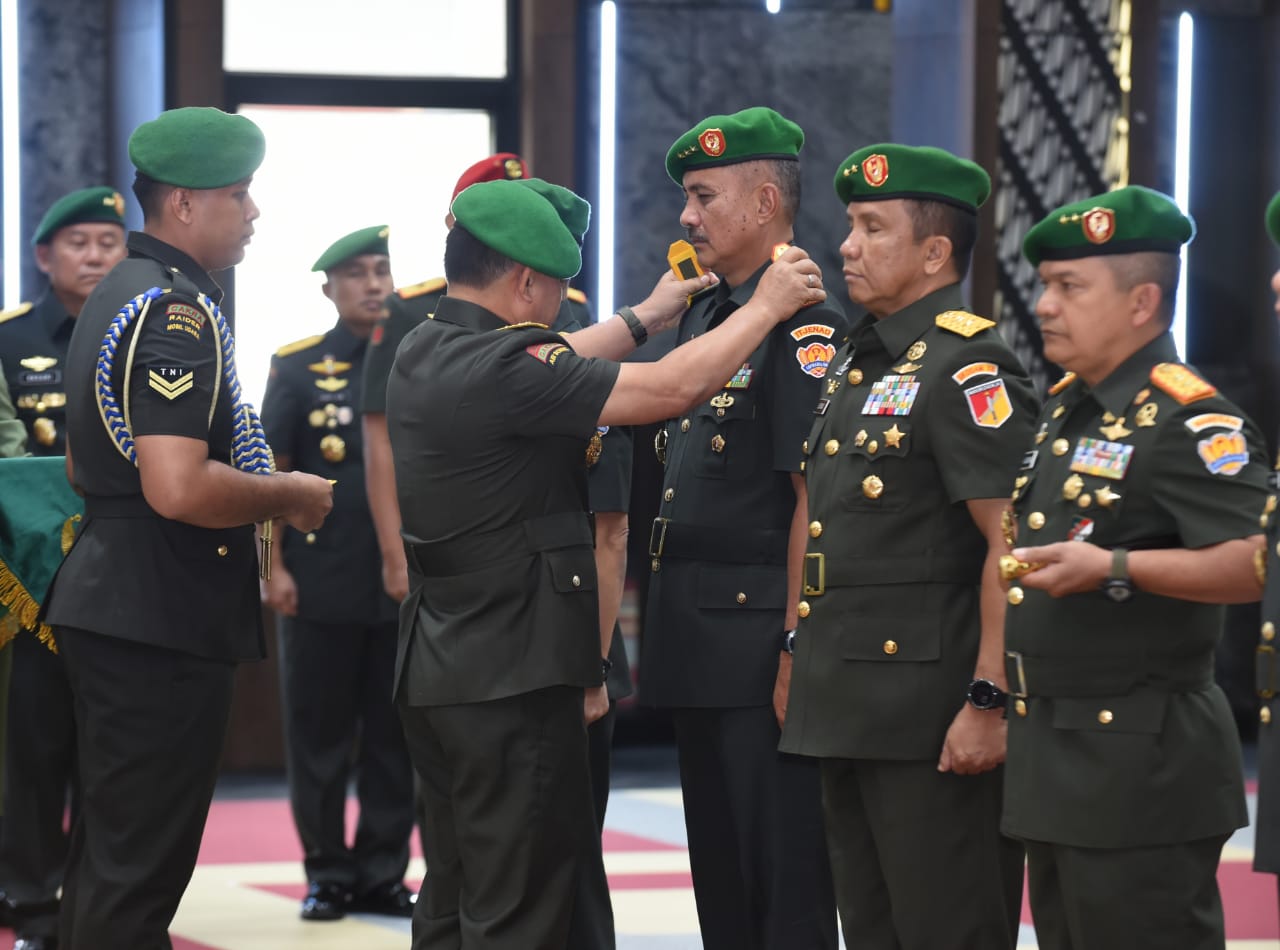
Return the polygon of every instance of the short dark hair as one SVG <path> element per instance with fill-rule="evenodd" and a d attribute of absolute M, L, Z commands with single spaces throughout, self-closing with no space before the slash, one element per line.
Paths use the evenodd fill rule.
<path fill-rule="evenodd" d="M 914 242 L 919 243 L 932 236 L 943 236 L 950 240 L 952 247 L 952 257 L 958 277 L 963 278 L 967 275 L 978 232 L 978 216 L 948 203 L 926 199 L 904 198 L 907 212 L 912 222 Z"/>
<path fill-rule="evenodd" d="M 150 221 L 158 217 L 162 210 L 164 202 L 175 186 L 160 182 L 139 171 L 135 173 L 135 178 L 132 184 L 132 190 L 143 213 L 144 221 Z"/>
<path fill-rule="evenodd" d="M 799 161 L 791 160 L 774 160 L 770 162 L 773 182 L 777 185 L 780 194 L 782 209 L 789 223 L 794 223 L 799 211 L 801 200 L 801 170 Z"/>
<path fill-rule="evenodd" d="M 1127 292 L 1140 284 L 1152 283 L 1158 286 L 1161 297 L 1156 315 L 1166 329 L 1172 324 L 1180 276 L 1181 262 L 1179 254 L 1159 252 L 1138 252 L 1121 255 L 1103 255 L 1111 270 L 1118 290 Z"/>
<path fill-rule="evenodd" d="M 462 226 L 456 223 L 447 235 L 444 259 L 445 278 L 450 283 L 484 289 L 509 272 L 515 265 L 514 261 L 484 244 Z"/>

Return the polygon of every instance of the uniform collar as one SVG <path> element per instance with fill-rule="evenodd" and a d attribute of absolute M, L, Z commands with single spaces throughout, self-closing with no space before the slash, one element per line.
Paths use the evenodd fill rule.
<path fill-rule="evenodd" d="M 445 295 L 439 300 L 433 317 L 437 320 L 482 332 L 506 327 L 508 324 L 491 311 L 477 304 Z"/>
<path fill-rule="evenodd" d="M 144 232 L 129 232 L 127 243 L 130 257 L 145 257 L 153 259 L 169 270 L 178 272 L 195 283 L 198 288 L 215 302 L 220 304 L 223 296 L 223 290 L 197 262 L 183 251 Z"/>
<path fill-rule="evenodd" d="M 56 340 L 63 336 L 69 336 L 74 326 L 74 319 L 51 289 L 35 304 L 35 312 L 38 316 L 50 339 Z"/>
<path fill-rule="evenodd" d="M 964 309 L 959 283 L 953 283 L 936 290 L 883 319 L 879 320 L 868 314 L 863 323 L 864 328 L 870 322 L 887 352 L 892 356 L 902 354 L 927 331 L 934 326 L 936 316 L 946 311 Z"/>
<path fill-rule="evenodd" d="M 1164 362 L 1180 362 L 1171 334 L 1166 332 L 1138 350 L 1128 358 L 1109 375 L 1090 390 L 1095 400 L 1106 410 L 1118 416 L 1123 416 L 1129 409 L 1135 392 L 1148 383 L 1151 367 Z"/>
<path fill-rule="evenodd" d="M 360 357 L 363 353 L 367 343 L 367 339 L 363 339 L 354 334 L 343 321 L 339 320 L 325 336 L 325 348 L 327 352 L 338 358 L 347 358 Z"/>

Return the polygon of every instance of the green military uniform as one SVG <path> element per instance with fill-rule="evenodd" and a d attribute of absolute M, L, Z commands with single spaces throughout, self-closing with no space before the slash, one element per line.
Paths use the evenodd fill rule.
<path fill-rule="evenodd" d="M 3 365 L 0 363 L 0 458 L 8 458 L 26 454 L 27 430 L 21 421 L 17 418 L 7 384 L 4 378 Z"/>
<path fill-rule="evenodd" d="M 1233 830 L 1247 824 L 1240 747 L 1229 705 L 1213 678 L 1214 652 L 1223 624 L 1223 607 L 1134 591 L 1126 600 L 1123 579 L 1114 571 L 1116 599 L 1102 590 L 1058 597 L 1012 582 L 1006 619 L 1007 669 L 1011 693 L 1003 830 L 1027 844 L 1030 899 L 1041 947 L 1047 950 L 1108 950 L 1135 947 L 1222 948 L 1224 925 L 1214 876 L 1222 844 Z M 1264 442 L 1250 420 L 1179 360 L 1171 336 L 1161 334 L 1091 387 L 1069 375 L 1052 388 L 1014 489 L 1014 531 L 1018 547 L 1076 540 L 1111 549 L 1202 548 L 1258 533 L 1265 497 Z M 1029 233 L 1023 246 L 1029 260 L 1081 258 L 1114 247 L 1175 254 L 1193 230 L 1170 199 L 1133 187 L 1059 208 Z"/>
<path fill-rule="evenodd" d="M 49 291 L 35 304 L 25 303 L 19 307 L 0 313 L 0 358 L 3 362 L 7 385 L 19 418 L 29 432 L 28 451 L 36 455 L 65 455 L 65 391 L 64 374 L 67 349 L 75 321 L 55 295 Z"/>

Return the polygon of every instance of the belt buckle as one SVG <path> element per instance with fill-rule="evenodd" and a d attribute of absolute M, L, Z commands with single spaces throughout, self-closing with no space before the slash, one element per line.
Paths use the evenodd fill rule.
<path fill-rule="evenodd" d="M 656 517 L 653 522 L 649 547 L 649 553 L 651 557 L 657 558 L 662 557 L 667 529 L 670 519 L 663 517 Z"/>
<path fill-rule="evenodd" d="M 805 596 L 819 596 L 825 594 L 825 555 L 821 552 L 805 554 L 804 575 L 803 592 Z M 810 584 L 809 564 L 811 560 L 817 562 L 817 585 Z"/>
<path fill-rule="evenodd" d="M 1014 668 L 1016 676 L 1017 689 L 1013 691 L 1014 698 L 1023 699 L 1028 698 L 1028 694 L 1023 663 L 1023 656 L 1020 652 L 1014 651 L 1005 651 L 1006 660 L 1012 660 L 1014 664 Z M 1010 677 L 1011 680 L 1016 677 Z"/>

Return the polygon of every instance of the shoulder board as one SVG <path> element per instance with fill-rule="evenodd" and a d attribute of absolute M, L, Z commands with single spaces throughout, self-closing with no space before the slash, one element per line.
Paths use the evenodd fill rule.
<path fill-rule="evenodd" d="M 937 315 L 934 322 L 939 327 L 966 338 L 970 338 L 983 330 L 996 326 L 995 322 L 964 311 L 956 311 L 952 310 Z"/>
<path fill-rule="evenodd" d="M 275 352 L 275 357 L 285 357 L 316 346 L 324 340 L 324 334 L 318 334 L 284 345 Z"/>
<path fill-rule="evenodd" d="M 1074 372 L 1069 371 L 1063 376 L 1048 389 L 1048 395 L 1056 395 L 1070 386 L 1077 378 Z"/>
<path fill-rule="evenodd" d="M 410 299 L 440 290 L 446 289 L 447 285 L 446 278 L 438 277 L 399 289 L 396 293 L 403 299 Z"/>
<path fill-rule="evenodd" d="M 23 315 L 30 311 L 34 305 L 32 302 L 25 302 L 14 308 L 0 312 L 0 324 Z"/>
<path fill-rule="evenodd" d="M 587 296 L 582 291 L 572 287 L 568 287 L 566 296 L 569 300 L 579 304 L 586 304 L 588 300 Z"/>
<path fill-rule="evenodd" d="M 1217 390 L 1213 385 L 1204 380 L 1188 367 L 1179 363 L 1161 363 L 1152 368 L 1149 379 L 1157 387 L 1172 397 L 1179 403 L 1184 405 L 1216 394 Z"/>
<path fill-rule="evenodd" d="M 523 328 L 535 328 L 543 330 L 550 330 L 549 325 L 530 321 L 511 324 L 498 328 L 501 330 L 509 330 Z"/>

